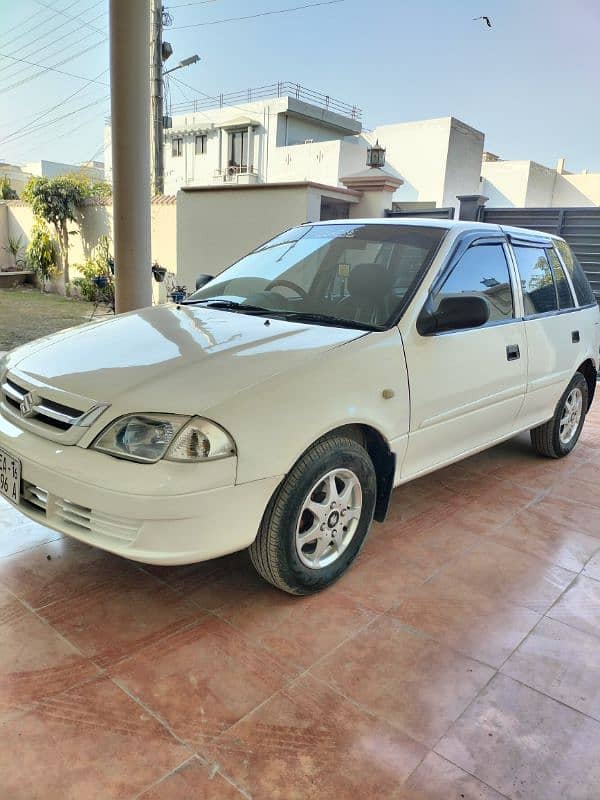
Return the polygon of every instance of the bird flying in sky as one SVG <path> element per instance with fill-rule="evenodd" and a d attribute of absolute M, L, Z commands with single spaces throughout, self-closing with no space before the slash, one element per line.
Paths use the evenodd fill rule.
<path fill-rule="evenodd" d="M 487 16 L 480 16 L 478 17 L 473 19 L 473 21 L 481 20 L 485 20 L 484 21 L 489 28 L 491 28 L 492 24 L 489 17 Z"/>

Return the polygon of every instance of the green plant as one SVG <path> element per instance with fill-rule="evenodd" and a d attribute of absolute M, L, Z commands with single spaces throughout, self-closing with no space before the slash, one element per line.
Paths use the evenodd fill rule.
<path fill-rule="evenodd" d="M 9 200 L 18 199 L 17 192 L 12 188 L 10 179 L 5 175 L 0 180 L 0 199 L 5 200 Z"/>
<path fill-rule="evenodd" d="M 51 178 L 33 176 L 28 182 L 23 192 L 23 199 L 30 203 L 36 216 L 53 225 L 57 236 L 63 268 L 64 282 L 69 283 L 69 236 L 78 231 L 69 231 L 68 222 L 77 222 L 77 209 L 82 206 L 85 200 L 91 198 L 101 199 L 110 194 L 110 187 L 103 182 L 90 180 L 86 175 L 72 174 Z"/>
<path fill-rule="evenodd" d="M 40 220 L 36 220 L 32 229 L 31 238 L 26 250 L 26 255 L 27 261 L 39 278 L 43 289 L 44 282 L 55 276 L 57 272 L 56 261 L 56 255 L 54 243 L 44 222 Z"/>
<path fill-rule="evenodd" d="M 16 268 L 24 266 L 23 249 L 23 235 L 16 237 L 10 234 L 7 236 L 7 245 L 2 248 L 13 256 Z"/>
<path fill-rule="evenodd" d="M 94 254 L 83 264 L 74 266 L 81 275 L 73 279 L 73 284 L 77 287 L 81 296 L 86 300 L 97 303 L 101 293 L 101 299 L 110 298 L 114 288 L 113 277 L 110 268 L 111 257 L 108 237 L 104 235 L 99 238 Z M 105 279 L 106 283 L 101 292 L 98 283 L 98 278 Z"/>

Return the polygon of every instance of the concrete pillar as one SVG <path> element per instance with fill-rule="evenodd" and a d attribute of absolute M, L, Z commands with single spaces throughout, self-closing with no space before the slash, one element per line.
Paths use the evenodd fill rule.
<path fill-rule="evenodd" d="M 383 169 L 371 167 L 356 174 L 340 178 L 341 182 L 348 188 L 360 192 L 362 196 L 358 203 L 350 206 L 350 218 L 377 218 L 385 216 L 385 210 L 392 207 L 392 199 L 395 192 L 403 183 L 402 179 L 395 176 Z"/>
<path fill-rule="evenodd" d="M 247 145 L 248 149 L 247 160 L 247 171 L 250 172 L 253 166 L 254 157 L 253 125 L 249 125 L 247 132 Z"/>
<path fill-rule="evenodd" d="M 114 237 L 116 307 L 117 314 L 152 304 L 151 261 L 151 215 L 150 132 L 151 111 L 150 100 L 150 3 L 146 0 L 110 0 L 110 48 Z"/>
<path fill-rule="evenodd" d="M 461 195 L 456 197 L 459 202 L 458 217 L 459 220 L 470 221 L 477 221 L 479 217 L 480 208 L 483 207 L 489 198 L 482 195 Z"/>

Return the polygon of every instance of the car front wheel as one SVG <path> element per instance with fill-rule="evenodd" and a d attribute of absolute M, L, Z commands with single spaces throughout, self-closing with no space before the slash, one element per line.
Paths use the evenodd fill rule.
<path fill-rule="evenodd" d="M 330 436 L 320 440 L 310 447 L 293 467 L 280 486 L 268 506 L 256 539 L 250 547 L 250 556 L 257 571 L 268 581 L 277 587 L 292 594 L 305 595 L 321 590 L 339 578 L 358 554 L 366 538 L 372 521 L 376 498 L 376 477 L 373 464 L 366 450 L 357 442 L 345 436 Z"/>

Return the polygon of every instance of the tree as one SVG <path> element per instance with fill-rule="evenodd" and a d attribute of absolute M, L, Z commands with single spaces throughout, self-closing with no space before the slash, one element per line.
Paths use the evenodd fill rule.
<path fill-rule="evenodd" d="M 77 211 L 88 198 L 102 199 L 110 195 L 110 187 L 102 181 L 93 181 L 84 174 L 71 174 L 52 178 L 34 176 L 28 182 L 22 194 L 23 199 L 31 204 L 35 216 L 51 224 L 56 232 L 63 269 L 63 276 L 65 284 L 69 282 L 69 237 L 68 222 L 77 222 Z"/>
<path fill-rule="evenodd" d="M 0 180 L 0 200 L 9 200 L 18 199 L 17 192 L 12 188 L 10 179 L 5 175 Z"/>

